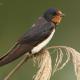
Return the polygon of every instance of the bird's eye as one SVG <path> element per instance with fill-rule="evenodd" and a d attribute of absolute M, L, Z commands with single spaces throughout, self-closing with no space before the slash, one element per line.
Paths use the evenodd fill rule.
<path fill-rule="evenodd" d="M 57 15 L 56 14 L 56 12 L 52 13 L 53 16 Z"/>

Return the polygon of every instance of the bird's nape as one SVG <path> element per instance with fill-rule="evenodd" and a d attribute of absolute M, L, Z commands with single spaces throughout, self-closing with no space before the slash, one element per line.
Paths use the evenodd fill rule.
<path fill-rule="evenodd" d="M 62 18 L 64 15 L 60 10 L 54 8 L 50 8 L 44 13 L 43 17 L 49 22 L 51 22 L 57 25 L 61 22 Z"/>

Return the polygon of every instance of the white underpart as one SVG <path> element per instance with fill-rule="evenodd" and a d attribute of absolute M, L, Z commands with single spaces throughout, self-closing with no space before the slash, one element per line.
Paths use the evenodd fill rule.
<path fill-rule="evenodd" d="M 42 42 L 32 49 L 32 51 L 31 51 L 33 54 L 39 52 L 42 48 L 46 46 L 52 38 L 55 32 L 55 29 L 53 29 L 53 30 L 49 37 Z"/>

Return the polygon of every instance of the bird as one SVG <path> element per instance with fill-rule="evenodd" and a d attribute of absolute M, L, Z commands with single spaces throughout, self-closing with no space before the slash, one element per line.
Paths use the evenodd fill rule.
<path fill-rule="evenodd" d="M 59 24 L 61 22 L 62 18 L 64 15 L 60 10 L 52 7 L 52 8 L 47 9 L 43 14 L 43 15 L 40 16 L 35 23 L 35 24 L 32 25 L 27 32 L 24 33 L 23 36 L 20 37 L 15 43 L 15 44 L 11 50 L 4 55 L 0 57 L 0 67 L 10 63 L 22 56 L 26 53 L 27 55 L 27 53 L 32 54 L 36 54 L 40 52 L 51 40 L 52 39 L 55 32 L 56 28 Z"/>

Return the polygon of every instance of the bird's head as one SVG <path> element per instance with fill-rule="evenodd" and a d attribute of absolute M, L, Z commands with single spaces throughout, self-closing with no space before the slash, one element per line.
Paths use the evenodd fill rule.
<path fill-rule="evenodd" d="M 60 10 L 53 8 L 48 9 L 44 14 L 43 17 L 49 22 L 51 22 L 57 25 L 61 22 L 62 18 L 64 15 Z"/>

